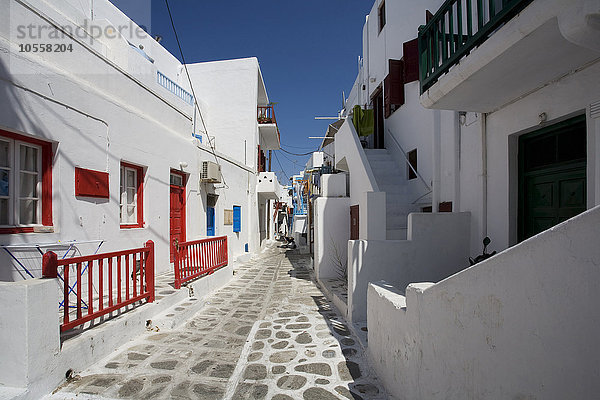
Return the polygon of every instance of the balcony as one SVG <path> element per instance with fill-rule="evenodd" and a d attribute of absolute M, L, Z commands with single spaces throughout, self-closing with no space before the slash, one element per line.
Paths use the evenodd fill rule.
<path fill-rule="evenodd" d="M 260 137 L 260 145 L 263 150 L 276 150 L 280 149 L 280 134 L 275 117 L 273 104 L 266 106 L 257 106 L 257 119 Z"/>
<path fill-rule="evenodd" d="M 266 199 L 279 199 L 281 196 L 281 187 L 274 172 L 260 172 L 258 175 L 257 189 L 257 193 L 262 197 Z"/>
<path fill-rule="evenodd" d="M 419 39 L 421 103 L 428 108 L 486 112 L 491 112 L 599 58 L 600 29 L 594 24 L 597 9 L 594 0 L 576 0 L 569 2 L 558 0 L 447 0 L 429 22 L 419 29 Z"/>

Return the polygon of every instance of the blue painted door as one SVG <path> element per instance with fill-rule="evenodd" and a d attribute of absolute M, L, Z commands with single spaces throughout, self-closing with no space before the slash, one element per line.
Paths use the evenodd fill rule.
<path fill-rule="evenodd" d="M 207 207 L 207 236 L 215 236 L 215 211 L 214 207 Z"/>

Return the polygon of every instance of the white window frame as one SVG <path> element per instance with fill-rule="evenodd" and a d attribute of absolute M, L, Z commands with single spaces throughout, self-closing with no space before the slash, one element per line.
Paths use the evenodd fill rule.
<path fill-rule="evenodd" d="M 4 225 L 0 225 L 0 227 L 21 227 L 40 226 L 42 218 L 42 154 L 43 150 L 41 146 L 27 142 L 0 136 L 0 141 L 7 142 L 9 145 L 8 157 L 9 155 L 9 167 L 1 167 L 1 169 L 9 169 L 9 195 L 1 197 L 8 200 L 8 224 Z M 20 150 L 21 146 L 33 148 L 37 150 L 37 157 L 36 161 L 37 167 L 37 180 L 35 186 L 37 197 L 23 198 L 20 197 L 20 187 L 21 183 L 20 172 Z M 26 199 L 38 201 L 35 212 L 35 223 L 29 224 L 20 224 L 20 200 Z"/>
<path fill-rule="evenodd" d="M 122 165 L 121 164 L 120 187 L 120 225 L 135 225 L 139 223 L 138 218 L 138 196 L 139 184 L 138 169 Z M 124 215 L 127 215 L 127 209 L 123 208 L 131 205 L 127 203 L 127 189 L 134 189 L 135 191 L 133 202 L 133 221 L 124 221 L 123 219 Z M 127 173 L 131 170 L 134 174 L 134 178 L 135 186 L 127 186 Z"/>

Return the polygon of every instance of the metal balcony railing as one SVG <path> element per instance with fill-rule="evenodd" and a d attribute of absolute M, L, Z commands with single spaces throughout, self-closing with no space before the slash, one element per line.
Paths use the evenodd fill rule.
<path fill-rule="evenodd" d="M 496 29 L 509 20 L 534 0 L 446 0 L 427 25 L 419 27 L 419 57 L 421 93 L 428 89 L 445 73 L 463 57 L 469 53 L 472 49 L 485 41 Z"/>

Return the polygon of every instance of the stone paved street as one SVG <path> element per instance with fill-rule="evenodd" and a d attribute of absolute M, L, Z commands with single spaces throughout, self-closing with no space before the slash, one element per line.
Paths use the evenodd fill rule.
<path fill-rule="evenodd" d="M 326 299 L 312 280 L 308 270 L 310 258 L 272 245 L 262 253 L 246 263 L 236 265 L 236 274 L 232 281 L 208 299 L 207 305 L 181 327 L 171 330 L 150 331 L 117 351 L 91 368 L 83 372 L 54 395 L 51 399 L 92 398 L 171 399 L 265 399 L 281 400 L 292 399 L 383 399 L 387 397 L 375 378 L 370 374 L 363 351 L 335 309 Z"/>

